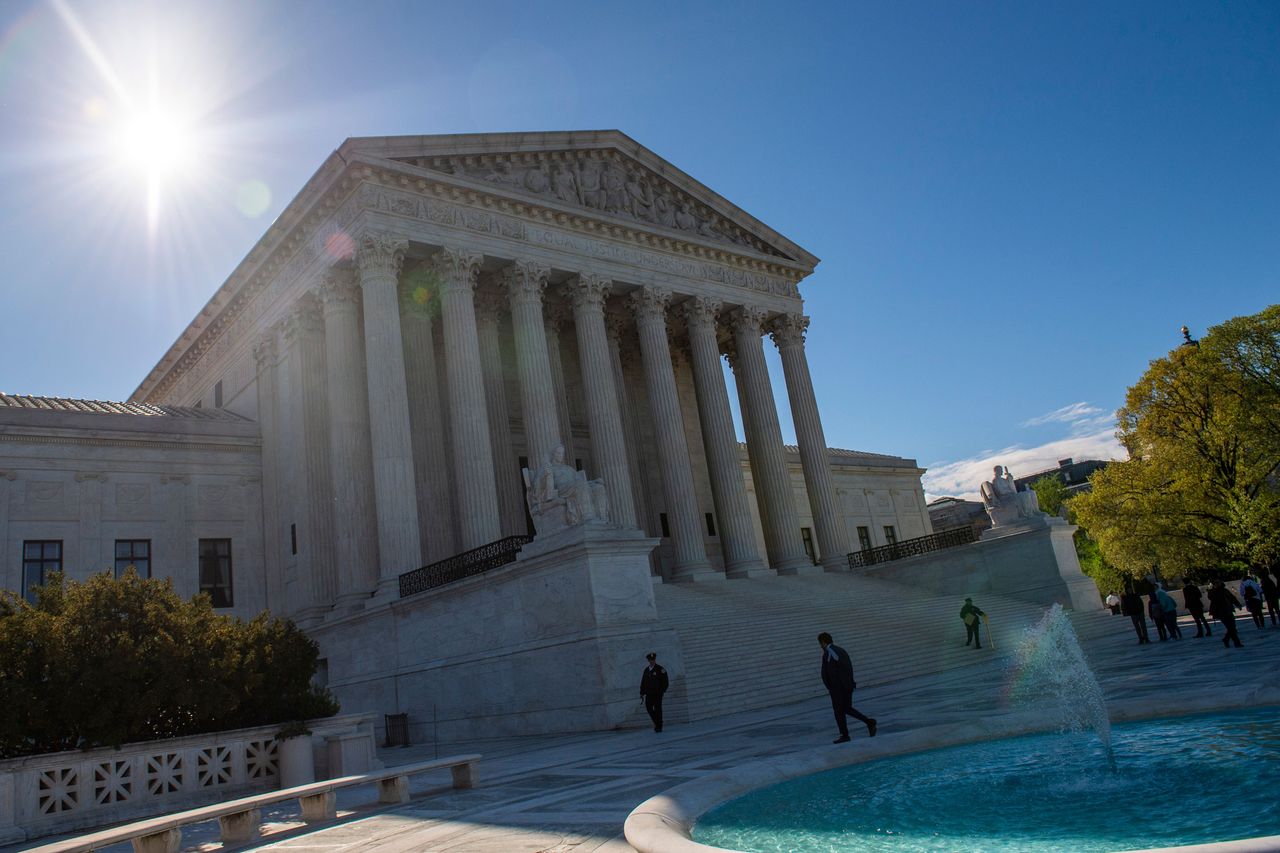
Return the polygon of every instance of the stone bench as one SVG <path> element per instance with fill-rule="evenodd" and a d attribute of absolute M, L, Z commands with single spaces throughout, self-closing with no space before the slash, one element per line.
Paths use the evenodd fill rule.
<path fill-rule="evenodd" d="M 258 837 L 262 807 L 293 799 L 299 800 L 303 820 L 309 822 L 329 820 L 336 818 L 336 789 L 375 782 L 378 787 L 378 803 L 399 804 L 409 801 L 409 777 L 434 770 L 450 768 L 453 788 L 469 788 L 475 786 L 478 754 L 470 754 L 399 766 L 365 774 L 337 778 L 251 796 L 145 820 L 33 848 L 29 853 L 77 853 L 94 850 L 131 840 L 135 853 L 177 853 L 181 844 L 183 826 L 218 819 L 223 843 L 244 843 Z"/>

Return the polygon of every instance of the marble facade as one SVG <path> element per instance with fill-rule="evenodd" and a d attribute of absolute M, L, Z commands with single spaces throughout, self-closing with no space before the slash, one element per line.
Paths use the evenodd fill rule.
<path fill-rule="evenodd" d="M 537 469 L 561 446 L 567 463 L 604 483 L 618 561 L 613 584 L 720 581 L 841 570 L 864 530 L 874 546 L 931 532 L 914 460 L 828 449 L 804 348 L 808 322 L 797 286 L 819 263 L 816 257 L 618 131 L 348 139 L 320 168 L 130 397 L 130 405 L 228 412 L 252 482 L 226 504 L 240 516 L 237 563 L 252 572 L 253 591 L 235 602 L 288 615 L 322 641 L 334 685 L 347 685 L 361 708 L 393 710 L 375 699 L 430 663 L 484 609 L 518 627 L 526 611 L 550 606 L 532 576 L 600 588 L 601 539 L 560 561 L 540 553 L 443 605 L 397 599 L 401 573 L 528 530 L 521 468 Z M 582 624 L 564 618 L 559 633 L 539 628 L 547 649 L 575 649 L 576 665 L 610 673 L 618 637 L 661 643 L 641 602 L 623 618 L 612 610 Z M 483 658 L 514 654 L 531 643 L 502 629 L 470 652 Z M 359 681 L 378 654 L 392 656 L 377 686 Z M 784 447 L 777 406 L 790 411 L 799 445 Z M 777 400 L 765 356 L 771 348 L 783 365 Z M 745 446 L 735 436 L 729 402 L 735 395 L 745 428 Z M 193 541 L 184 516 L 171 520 L 168 536 Z M 426 677 L 406 692 L 424 703 L 436 685 Z M 0 535 L 15 543 L 28 537 L 0 515 Z M 598 700 L 608 707 L 619 687 L 605 675 Z M 608 711 L 582 717 L 594 725 L 614 722 Z M 95 564 L 67 558 L 73 576 Z M 0 444 L 0 491 L 9 456 Z M 452 670 L 485 677 L 479 663 Z"/>

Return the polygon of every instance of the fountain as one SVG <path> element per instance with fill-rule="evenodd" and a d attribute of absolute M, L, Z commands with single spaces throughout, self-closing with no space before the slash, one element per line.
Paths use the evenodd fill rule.
<path fill-rule="evenodd" d="M 1035 625 L 1027 629 L 1019 642 L 1010 666 L 1009 695 L 1012 700 L 1031 702 L 1049 700 L 1061 731 L 1078 732 L 1091 728 L 1101 740 L 1111 766 L 1115 767 L 1111 741 L 1111 726 L 1102 690 L 1086 658 L 1067 615 L 1059 604 L 1054 604 Z"/>

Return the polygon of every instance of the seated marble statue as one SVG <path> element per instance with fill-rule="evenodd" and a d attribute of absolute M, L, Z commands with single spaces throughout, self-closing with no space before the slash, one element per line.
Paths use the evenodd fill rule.
<path fill-rule="evenodd" d="M 552 534 L 566 528 L 592 521 L 608 521 L 608 505 L 606 492 L 602 479 L 587 481 L 585 473 L 564 464 L 564 447 L 558 446 L 550 459 L 544 459 L 542 466 L 533 471 L 527 468 L 522 470 L 526 488 L 526 501 L 538 536 Z"/>
<path fill-rule="evenodd" d="M 1015 523 L 1043 515 L 1039 508 L 1036 492 L 1030 490 L 1019 492 L 1011 473 L 1007 468 L 996 464 L 992 481 L 983 483 L 980 488 L 982 500 L 994 527 Z"/>

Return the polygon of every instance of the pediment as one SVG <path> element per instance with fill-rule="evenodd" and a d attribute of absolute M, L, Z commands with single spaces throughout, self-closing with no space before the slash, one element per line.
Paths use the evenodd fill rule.
<path fill-rule="evenodd" d="M 488 185 L 507 194 L 531 197 L 549 203 L 614 217 L 681 238 L 750 249 L 758 253 L 812 265 L 818 259 L 618 131 L 553 134 L 497 134 L 351 139 L 343 148 Z"/>

